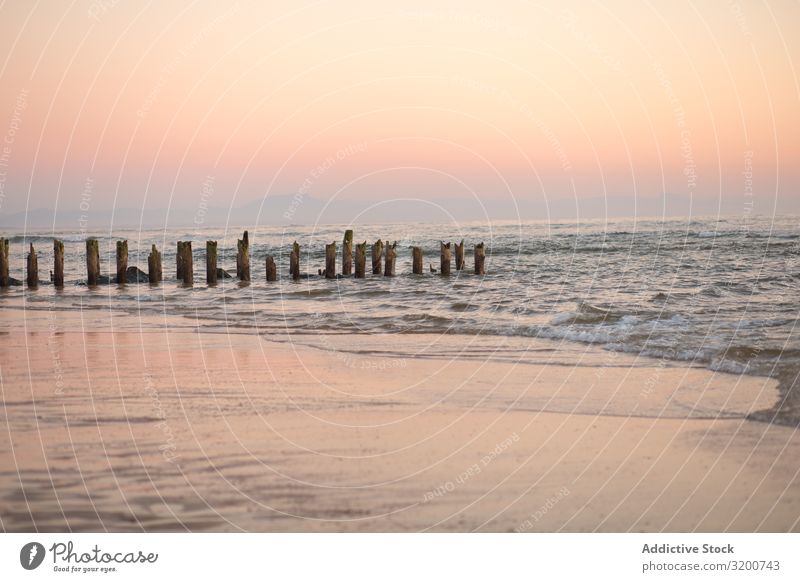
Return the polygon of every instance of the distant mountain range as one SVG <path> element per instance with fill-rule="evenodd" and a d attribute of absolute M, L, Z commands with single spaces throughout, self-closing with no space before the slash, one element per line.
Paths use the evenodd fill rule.
<path fill-rule="evenodd" d="M 256 200 L 232 208 L 216 206 L 201 207 L 145 208 L 94 209 L 87 211 L 38 208 L 27 212 L 0 213 L 0 227 L 39 229 L 49 228 L 103 230 L 113 226 L 119 228 L 146 228 L 199 226 L 316 224 L 431 222 L 506 220 L 532 220 L 646 216 L 692 216 L 738 213 L 742 209 L 735 206 L 719 209 L 716 200 L 694 203 L 687 197 L 674 195 L 646 197 L 596 197 L 579 200 L 561 199 L 549 200 L 547 204 L 523 199 L 509 201 L 443 198 L 427 200 L 401 200 L 368 202 L 360 200 L 335 200 L 328 202 L 310 196 L 288 195 L 271 195 L 262 200 Z"/>

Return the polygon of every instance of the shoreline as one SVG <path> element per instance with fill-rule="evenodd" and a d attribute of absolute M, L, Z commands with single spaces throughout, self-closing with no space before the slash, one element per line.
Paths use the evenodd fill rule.
<path fill-rule="evenodd" d="M 394 337 L 394 341 L 445 357 L 388 358 L 367 338 L 328 336 L 328 348 L 270 341 L 257 335 L 170 331 L 39 331 L 35 322 L 28 333 L 6 330 L 0 364 L 4 417 L 0 513 L 5 531 L 241 531 L 800 531 L 800 482 L 794 461 L 800 453 L 800 435 L 792 428 L 744 420 L 748 414 L 772 405 L 777 397 L 775 380 L 717 373 L 702 368 L 658 367 L 656 360 L 606 352 L 589 346 L 555 346 L 512 338 L 492 346 L 502 357 L 482 361 L 486 347 L 474 337 Z M 355 368 L 329 348 L 343 341 L 364 343 Z M 524 364 L 512 362 L 521 352 L 530 356 Z"/>

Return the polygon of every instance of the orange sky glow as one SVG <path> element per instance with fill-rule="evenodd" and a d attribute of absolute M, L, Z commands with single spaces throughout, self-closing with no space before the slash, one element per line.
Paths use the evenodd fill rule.
<path fill-rule="evenodd" d="M 633 216 L 638 201 L 661 197 L 694 200 L 696 210 L 767 214 L 800 212 L 800 83 L 798 79 L 800 4 L 793 2 L 565 2 L 249 2 L 139 2 L 95 0 L 67 2 L 4 2 L 0 12 L 0 141 L 0 215 L 35 208 L 76 209 L 89 180 L 95 207 L 195 207 L 207 176 L 214 176 L 215 204 L 225 206 L 306 189 L 312 197 L 380 200 L 402 197 L 528 201 L 532 219 L 547 218 L 546 204 L 576 204 L 597 197 L 622 198 Z"/>

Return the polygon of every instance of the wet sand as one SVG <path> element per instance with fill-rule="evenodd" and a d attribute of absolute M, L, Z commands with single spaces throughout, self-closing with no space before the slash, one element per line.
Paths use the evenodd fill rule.
<path fill-rule="evenodd" d="M 80 331 L 94 314 L 50 330 L 39 319 L 6 328 L 0 358 L 2 409 L 0 432 L 0 517 L 4 531 L 796 531 L 800 529 L 800 437 L 794 428 L 747 421 L 745 415 L 772 406 L 777 396 L 775 381 L 668 365 L 661 361 L 528 340 L 501 340 L 483 357 L 480 338 L 453 336 L 330 336 L 287 339 L 231 334 L 147 329 Z M 422 347 L 414 357 L 388 357 L 380 351 L 389 342 Z"/>

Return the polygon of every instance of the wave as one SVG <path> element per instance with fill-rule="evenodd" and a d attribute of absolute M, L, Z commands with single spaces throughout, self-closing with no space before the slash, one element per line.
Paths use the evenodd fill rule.
<path fill-rule="evenodd" d="M 537 328 L 535 332 L 528 334 L 536 337 L 555 340 L 565 340 L 583 343 L 594 344 L 612 344 L 616 339 L 618 335 L 611 330 L 600 328 L 589 329 L 583 328 Z"/>
<path fill-rule="evenodd" d="M 625 314 L 616 313 L 585 303 L 581 303 L 575 311 L 562 312 L 552 318 L 551 323 L 553 325 L 595 324 L 606 323 L 610 323 L 620 321 Z"/>
<path fill-rule="evenodd" d="M 45 243 L 52 245 L 54 240 L 59 240 L 63 242 L 80 243 L 84 242 L 88 238 L 93 238 L 101 241 L 106 240 L 112 240 L 111 237 L 97 236 L 90 236 L 83 234 L 65 234 L 55 233 L 51 235 L 34 234 L 24 235 L 15 235 L 7 238 L 10 244 L 17 244 L 21 243 L 25 244 L 34 243 L 32 244 Z"/>
<path fill-rule="evenodd" d="M 723 294 L 723 290 L 719 287 L 715 285 L 710 285 L 712 286 L 704 287 L 700 292 L 701 296 L 702 295 L 713 297 L 721 297 Z"/>
<path fill-rule="evenodd" d="M 404 314 L 399 317 L 400 321 L 411 323 L 423 323 L 431 325 L 435 325 L 437 324 L 445 326 L 449 326 L 453 320 L 449 318 L 425 313 L 418 314 Z"/>

